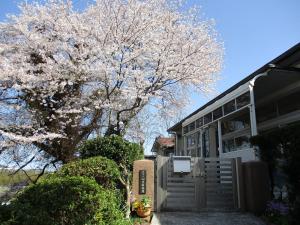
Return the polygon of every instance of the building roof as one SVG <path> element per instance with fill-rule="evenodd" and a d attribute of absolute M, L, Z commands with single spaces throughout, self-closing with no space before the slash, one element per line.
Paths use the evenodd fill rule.
<path fill-rule="evenodd" d="M 292 65 L 295 63 L 295 59 L 299 60 L 300 58 L 300 41 L 299 43 L 292 47 L 288 50 L 276 58 L 266 64 L 251 74 L 246 77 L 242 80 L 231 87 L 198 109 L 187 116 L 179 122 L 174 125 L 166 131 L 170 132 L 174 131 L 180 128 L 182 123 L 187 119 L 196 114 L 207 107 L 223 97 L 234 90 L 252 79 L 257 75 L 264 72 L 271 67 L 270 66 L 270 65 L 274 65 L 282 67 L 286 67 Z"/>
<path fill-rule="evenodd" d="M 160 136 L 155 139 L 152 149 L 150 150 L 153 151 L 157 151 L 154 149 L 158 148 L 165 149 L 170 148 L 175 146 L 175 137 L 162 137 Z"/>

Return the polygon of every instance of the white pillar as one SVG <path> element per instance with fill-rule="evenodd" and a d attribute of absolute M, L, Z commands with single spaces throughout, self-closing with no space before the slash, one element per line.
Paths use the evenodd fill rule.
<path fill-rule="evenodd" d="M 256 113 L 255 109 L 255 105 L 254 88 L 254 83 L 250 82 L 249 84 L 250 94 L 250 102 L 249 111 L 250 115 L 251 131 L 251 136 L 254 136 L 258 134 L 257 127 Z"/>
<path fill-rule="evenodd" d="M 250 98 L 250 105 L 249 107 L 250 111 L 250 115 L 251 131 L 251 135 L 254 136 L 258 134 L 257 127 L 256 113 L 255 108 L 255 101 L 254 90 L 255 82 L 258 78 L 269 75 L 268 74 L 269 70 L 268 70 L 265 72 L 257 75 L 249 82 Z"/>

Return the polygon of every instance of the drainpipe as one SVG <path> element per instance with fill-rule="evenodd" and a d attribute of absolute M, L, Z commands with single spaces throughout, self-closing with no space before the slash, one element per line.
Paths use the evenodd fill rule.
<path fill-rule="evenodd" d="M 255 101 L 254 90 L 255 82 L 258 78 L 269 75 L 268 74 L 269 70 L 268 70 L 265 72 L 257 75 L 250 81 L 249 81 L 250 99 L 250 105 L 249 107 L 250 111 L 250 115 L 251 131 L 251 135 L 254 136 L 258 134 L 257 127 L 256 115 L 255 106 Z"/>

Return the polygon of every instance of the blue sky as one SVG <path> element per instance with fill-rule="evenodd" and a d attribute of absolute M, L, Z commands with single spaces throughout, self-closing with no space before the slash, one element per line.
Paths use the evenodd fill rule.
<path fill-rule="evenodd" d="M 300 0 L 199 0 L 189 1 L 190 4 L 201 4 L 203 12 L 206 18 L 214 18 L 216 22 L 216 28 L 225 47 L 225 51 L 224 68 L 221 74 L 221 79 L 217 84 L 217 91 L 215 95 L 224 91 L 254 71 L 279 55 L 300 41 L 300 31 L 299 27 L 300 15 L 299 11 L 300 7 Z M 206 97 L 193 95 L 193 103 L 187 111 L 191 112 L 196 109 L 213 97 L 213 96 Z"/>
<path fill-rule="evenodd" d="M 217 84 L 216 91 L 213 95 L 206 97 L 191 93 L 193 103 L 187 108 L 187 112 L 190 113 L 218 94 L 224 91 L 257 69 L 282 53 L 300 41 L 300 31 L 299 27 L 300 15 L 299 11 L 300 7 L 300 0 L 188 0 L 187 5 L 198 5 L 202 6 L 202 13 L 205 18 L 213 18 L 216 22 L 216 29 L 219 34 L 220 40 L 224 42 L 225 50 L 225 55 L 224 68 L 221 74 L 221 79 Z M 5 21 L 5 14 L 18 12 L 16 5 L 22 1 L 16 0 L 0 0 L 0 21 Z M 83 0 L 74 0 L 75 7 L 80 8 L 84 7 L 87 1 Z"/>

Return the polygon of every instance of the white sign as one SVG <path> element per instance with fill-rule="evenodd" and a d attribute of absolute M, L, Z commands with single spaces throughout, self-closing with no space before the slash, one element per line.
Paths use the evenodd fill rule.
<path fill-rule="evenodd" d="M 187 156 L 173 156 L 173 163 L 174 173 L 190 173 L 191 171 L 191 157 Z"/>

